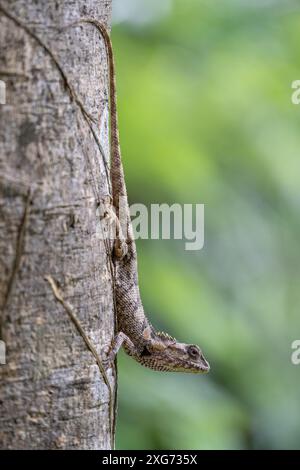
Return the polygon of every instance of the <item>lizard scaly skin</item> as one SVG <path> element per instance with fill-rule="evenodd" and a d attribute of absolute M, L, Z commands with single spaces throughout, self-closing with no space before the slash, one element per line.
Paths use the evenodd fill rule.
<path fill-rule="evenodd" d="M 96 20 L 87 18 L 82 21 L 95 25 L 100 32 L 105 42 L 108 57 L 109 75 L 110 110 L 110 140 L 111 168 L 110 172 L 111 180 L 113 205 L 117 218 L 120 214 L 120 200 L 125 201 L 125 231 L 121 232 L 120 223 L 116 224 L 116 238 L 114 246 L 115 278 L 115 297 L 118 333 L 114 339 L 109 351 L 106 362 L 109 366 L 113 361 L 120 347 L 123 346 L 126 352 L 142 365 L 160 371 L 179 371 L 195 373 L 201 373 L 208 372 L 210 367 L 198 346 L 179 342 L 167 334 L 155 331 L 145 315 L 139 291 L 138 278 L 137 255 L 131 222 L 125 181 L 120 149 L 117 110 L 116 86 L 113 51 L 109 35 L 105 27 Z"/>

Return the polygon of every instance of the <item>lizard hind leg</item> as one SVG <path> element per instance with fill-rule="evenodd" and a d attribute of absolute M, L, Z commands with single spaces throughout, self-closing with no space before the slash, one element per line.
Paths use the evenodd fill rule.
<path fill-rule="evenodd" d="M 125 240 L 119 237 L 115 239 L 113 253 L 116 259 L 120 260 L 124 258 L 128 252 L 128 246 Z"/>
<path fill-rule="evenodd" d="M 107 197 L 103 198 L 99 207 L 100 209 L 99 213 L 101 222 L 106 224 L 102 226 L 109 239 L 113 241 L 113 254 L 116 259 L 120 260 L 124 258 L 128 252 L 128 246 L 122 230 L 121 224 L 112 205 L 112 200 L 109 196 L 105 196 Z"/>

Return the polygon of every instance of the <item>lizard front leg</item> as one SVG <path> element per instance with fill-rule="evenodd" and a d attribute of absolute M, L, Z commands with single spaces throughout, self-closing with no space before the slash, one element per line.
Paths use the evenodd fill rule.
<path fill-rule="evenodd" d="M 119 332 L 114 338 L 110 346 L 107 347 L 104 351 L 105 356 L 102 361 L 104 366 L 106 369 L 111 367 L 120 348 L 123 346 L 127 353 L 131 356 L 138 356 L 139 352 L 131 340 L 123 332 Z"/>

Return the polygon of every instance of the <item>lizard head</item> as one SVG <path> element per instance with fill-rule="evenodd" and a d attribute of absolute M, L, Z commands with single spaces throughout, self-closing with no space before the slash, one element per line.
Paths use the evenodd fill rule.
<path fill-rule="evenodd" d="M 140 363 L 145 366 L 156 370 L 163 371 L 183 372 L 192 373 L 209 373 L 210 367 L 201 350 L 197 345 L 181 343 L 177 342 L 175 339 L 164 333 L 157 333 L 157 339 L 146 346 L 145 347 L 139 359 Z"/>

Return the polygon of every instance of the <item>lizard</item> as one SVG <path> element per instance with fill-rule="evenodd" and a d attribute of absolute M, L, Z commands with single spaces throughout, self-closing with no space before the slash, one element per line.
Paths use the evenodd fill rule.
<path fill-rule="evenodd" d="M 105 349 L 105 356 L 103 362 L 106 368 L 112 367 L 117 353 L 122 346 L 126 353 L 142 365 L 157 371 L 164 371 L 198 373 L 206 373 L 211 369 L 199 346 L 180 342 L 166 333 L 156 331 L 148 319 L 144 311 L 139 289 L 137 257 L 137 253 L 130 216 L 130 213 L 120 147 L 117 106 L 116 80 L 113 48 L 109 33 L 104 25 L 95 19 L 89 18 L 82 18 L 80 22 L 93 24 L 101 34 L 105 44 L 108 62 L 109 87 L 110 141 L 110 178 L 113 210 L 106 212 L 105 215 L 113 214 L 115 219 L 115 228 L 116 235 L 112 252 L 115 269 L 114 289 L 117 326 L 117 332 L 110 346 Z M 125 230 L 122 229 L 120 221 L 120 201 L 125 201 Z"/>

